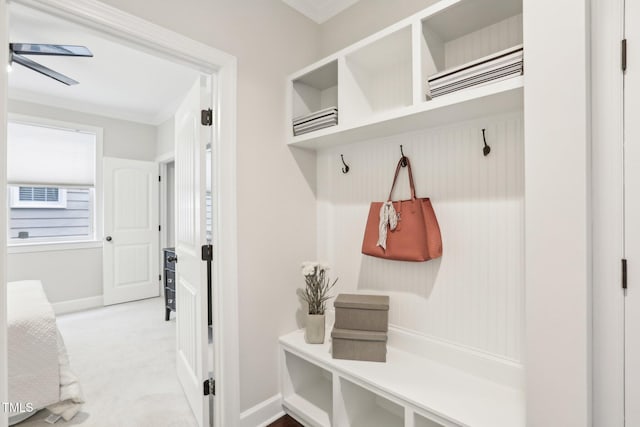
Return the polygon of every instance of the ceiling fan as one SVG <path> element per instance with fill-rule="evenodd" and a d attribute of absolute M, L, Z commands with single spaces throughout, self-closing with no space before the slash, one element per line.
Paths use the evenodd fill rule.
<path fill-rule="evenodd" d="M 10 63 L 14 62 L 70 86 L 80 83 L 79 82 L 38 63 L 22 55 L 64 56 L 77 57 L 93 57 L 92 53 L 86 46 L 45 44 L 9 43 L 10 57 Z"/>

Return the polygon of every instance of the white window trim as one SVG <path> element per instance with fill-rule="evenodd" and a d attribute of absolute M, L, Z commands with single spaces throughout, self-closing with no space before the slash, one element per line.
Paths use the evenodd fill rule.
<path fill-rule="evenodd" d="M 49 209 L 66 208 L 67 204 L 67 190 L 60 187 L 51 187 L 54 188 L 58 188 L 59 199 L 56 201 L 28 201 L 20 200 L 20 187 L 46 187 L 41 185 L 23 185 L 18 184 L 14 185 L 11 185 L 9 189 L 9 208 L 45 208 Z"/>
<path fill-rule="evenodd" d="M 82 236 L 76 240 L 68 237 L 35 239 L 31 239 L 27 242 L 20 239 L 7 239 L 8 253 L 42 252 L 40 251 L 69 249 L 69 245 L 74 246 L 79 249 L 86 247 L 101 247 L 103 235 L 103 203 L 102 199 L 103 185 L 103 128 L 89 125 L 21 114 L 8 113 L 8 122 L 67 130 L 73 130 L 92 133 L 96 135 L 95 148 L 96 156 L 94 189 L 93 193 L 94 203 L 90 203 L 93 222 L 90 227 L 93 231 L 93 239 Z M 8 214 L 9 206 L 8 202 L 6 208 Z"/>
<path fill-rule="evenodd" d="M 47 242 L 34 242 L 19 244 L 10 244 L 8 247 L 8 253 L 11 254 L 32 253 L 37 252 L 45 252 L 62 251 L 100 248 L 104 247 L 102 241 L 89 240 L 72 241 L 63 241 L 55 243 Z"/>

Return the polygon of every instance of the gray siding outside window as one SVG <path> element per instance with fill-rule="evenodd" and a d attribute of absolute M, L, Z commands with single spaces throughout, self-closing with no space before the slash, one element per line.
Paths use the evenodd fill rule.
<path fill-rule="evenodd" d="M 9 212 L 9 225 L 10 239 L 18 239 L 20 233 L 28 233 L 26 238 L 19 238 L 26 241 L 30 239 L 51 237 L 55 238 L 64 237 L 77 238 L 85 236 L 90 238 L 92 234 L 91 195 L 89 189 L 82 189 L 68 188 L 67 193 L 67 208 L 11 208 Z"/>

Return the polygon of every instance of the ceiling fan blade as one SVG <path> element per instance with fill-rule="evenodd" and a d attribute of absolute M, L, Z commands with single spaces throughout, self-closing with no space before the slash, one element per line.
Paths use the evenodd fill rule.
<path fill-rule="evenodd" d="M 56 80 L 69 86 L 78 84 L 78 82 L 68 77 L 53 70 L 38 63 L 20 55 L 13 53 L 12 56 L 12 61 L 44 75 Z"/>
<path fill-rule="evenodd" d="M 27 55 L 39 55 L 62 56 L 93 57 L 92 53 L 86 46 L 66 45 L 44 44 L 14 43 L 10 43 L 10 51 L 16 54 Z"/>

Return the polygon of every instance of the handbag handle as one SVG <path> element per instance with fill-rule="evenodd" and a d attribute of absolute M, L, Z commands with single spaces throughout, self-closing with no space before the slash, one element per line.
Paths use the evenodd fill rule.
<path fill-rule="evenodd" d="M 409 178 L 411 193 L 411 199 L 414 200 L 416 199 L 415 188 L 411 166 L 410 162 L 408 157 L 403 156 L 399 161 L 396 169 L 392 186 L 389 194 L 388 201 L 392 201 L 392 195 L 397 179 L 403 163 L 403 161 L 405 162 L 408 170 Z"/>

